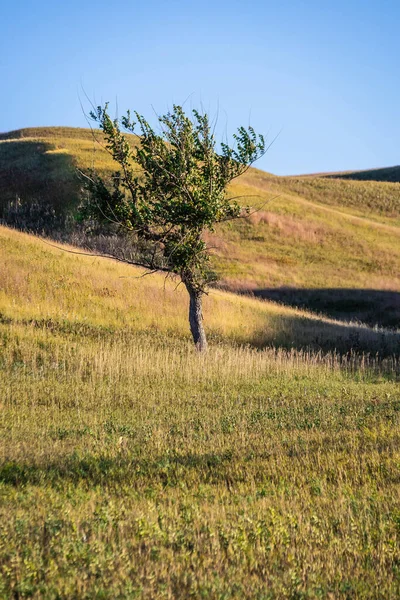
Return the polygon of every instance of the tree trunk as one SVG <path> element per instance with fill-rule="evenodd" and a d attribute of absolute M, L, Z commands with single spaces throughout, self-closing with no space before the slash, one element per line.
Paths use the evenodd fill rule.
<path fill-rule="evenodd" d="M 190 284 L 185 283 L 190 298 L 189 311 L 189 318 L 190 328 L 194 342 L 198 351 L 204 353 L 207 349 L 207 343 L 205 331 L 203 326 L 202 303 L 202 292 L 193 288 Z"/>

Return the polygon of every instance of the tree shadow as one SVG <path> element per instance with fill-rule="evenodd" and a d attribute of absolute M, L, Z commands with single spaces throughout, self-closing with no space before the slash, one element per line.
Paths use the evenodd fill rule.
<path fill-rule="evenodd" d="M 233 459 L 232 451 L 218 453 L 170 455 L 163 455 L 149 459 L 126 456 L 96 456 L 89 454 L 80 458 L 74 454 L 65 456 L 56 461 L 52 461 L 39 464 L 24 462 L 10 461 L 0 464 L 0 483 L 11 486 L 38 485 L 44 485 L 58 486 L 62 483 L 70 483 L 75 485 L 81 482 L 86 482 L 89 486 L 124 484 L 128 483 L 134 487 L 140 487 L 144 484 L 158 483 L 164 486 L 178 486 L 184 472 L 196 471 L 199 479 L 202 483 L 217 483 L 225 480 L 229 466 Z"/>
<path fill-rule="evenodd" d="M 284 441 L 280 447 L 269 447 L 259 451 L 249 450 L 248 454 L 239 453 L 229 449 L 219 452 L 202 453 L 164 454 L 149 458 L 136 458 L 128 454 L 124 456 L 98 456 L 90 454 L 80 457 L 73 453 L 55 460 L 41 463 L 10 461 L 0 463 L 0 484 L 11 487 L 20 488 L 27 485 L 40 486 L 49 486 L 56 489 L 66 485 L 85 485 L 90 488 L 99 487 L 108 489 L 127 485 L 130 490 L 148 490 L 150 485 L 165 488 L 181 487 L 184 481 L 191 486 L 202 485 L 225 485 L 229 489 L 248 480 L 262 482 L 266 480 L 280 482 L 281 474 L 276 472 L 274 456 L 285 454 L 292 460 L 298 459 L 303 462 L 304 456 L 328 454 L 337 446 L 337 440 L 326 434 L 320 439 L 310 439 L 307 446 L 297 443 L 295 435 L 291 441 Z M 393 483 L 400 483 L 400 476 L 398 472 L 388 476 Z M 351 453 L 354 448 L 343 440 L 342 450 Z M 371 450 L 367 447 L 358 449 L 361 454 L 368 454 Z M 247 464 L 249 468 L 242 468 Z"/>

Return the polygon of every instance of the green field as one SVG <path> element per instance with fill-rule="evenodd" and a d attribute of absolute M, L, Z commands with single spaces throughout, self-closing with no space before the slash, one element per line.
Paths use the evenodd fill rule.
<path fill-rule="evenodd" d="M 206 301 L 205 316 L 212 346 L 207 356 L 197 356 L 190 343 L 186 323 L 187 300 L 183 290 L 157 276 L 137 280 L 138 271 L 108 260 L 68 254 L 28 235 L 0 227 L 0 548 L 0 598 L 269 598 L 398 598 L 400 593 L 400 422 L 399 359 L 391 356 L 400 335 L 334 321 L 302 311 L 214 290 Z M 387 350 L 387 359 L 317 350 L 330 344 L 349 348 L 356 343 Z M 154 306 L 163 317 L 155 320 Z M 311 350 L 295 349 L 308 344 Z"/>
<path fill-rule="evenodd" d="M 208 235 L 221 285 L 205 298 L 204 317 L 211 348 L 205 356 L 194 352 L 187 323 L 188 297 L 180 282 L 155 275 L 143 278 L 140 270 L 99 256 L 74 254 L 78 250 L 0 225 L 0 598 L 69 599 L 195 599 L 318 600 L 396 599 L 400 597 L 400 188 L 395 170 L 301 177 L 276 177 L 253 168 L 231 190 L 259 211 Z M 94 143 L 90 131 L 64 128 L 37 128 L 0 135 L 0 208 L 4 217 L 11 202 L 44 204 L 73 215 L 83 186 L 77 170 L 94 167 L 109 175 L 114 167 L 107 154 Z"/>

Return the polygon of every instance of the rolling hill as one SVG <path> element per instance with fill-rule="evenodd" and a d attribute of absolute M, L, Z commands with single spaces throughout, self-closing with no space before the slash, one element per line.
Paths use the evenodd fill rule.
<path fill-rule="evenodd" d="M 301 175 L 301 177 L 325 177 L 339 179 L 346 179 L 362 181 L 400 182 L 400 166 L 395 166 L 363 170 L 323 173 L 317 173 L 309 175 Z"/>
<path fill-rule="evenodd" d="M 320 311 L 335 317 L 357 319 L 373 324 L 395 327 L 400 321 L 400 184 L 395 182 L 398 168 L 357 173 L 327 174 L 296 177 L 277 177 L 254 168 L 236 182 L 232 190 L 234 194 L 246 196 L 245 203 L 258 210 L 247 219 L 225 224 L 207 237 L 213 251 L 214 266 L 220 277 L 220 288 L 248 293 Z M 34 202 L 51 206 L 60 214 L 70 214 L 76 209 L 82 189 L 82 180 L 78 173 L 93 167 L 105 174 L 111 174 L 117 165 L 94 139 L 91 130 L 56 127 L 25 129 L 0 135 L 0 209 L 4 214 L 9 203 L 18 198 L 22 204 Z"/>

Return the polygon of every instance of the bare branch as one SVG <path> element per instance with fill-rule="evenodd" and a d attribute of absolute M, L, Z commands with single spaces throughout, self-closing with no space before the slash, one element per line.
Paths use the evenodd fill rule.
<path fill-rule="evenodd" d="M 85 252 L 70 250 L 49 242 L 42 237 L 39 236 L 39 239 L 44 243 L 52 247 L 64 252 L 71 254 L 92 257 L 104 258 L 109 259 L 115 260 L 122 263 L 143 268 L 155 272 L 164 272 L 169 273 L 173 272 L 169 268 L 161 266 L 156 266 L 152 264 L 147 264 L 143 262 L 129 260 L 129 259 L 119 257 L 115 255 L 91 252 Z"/>

